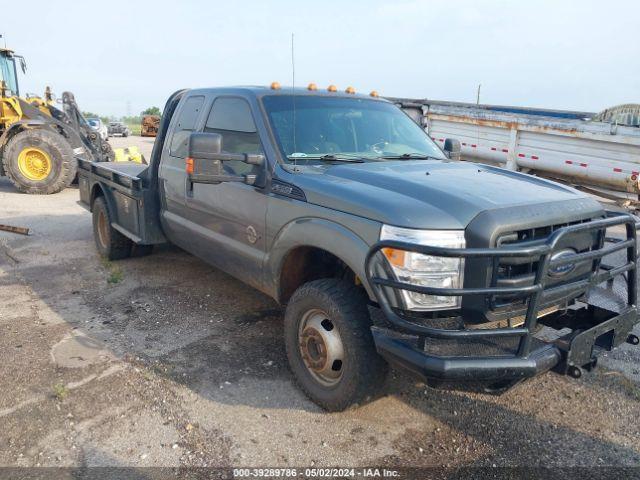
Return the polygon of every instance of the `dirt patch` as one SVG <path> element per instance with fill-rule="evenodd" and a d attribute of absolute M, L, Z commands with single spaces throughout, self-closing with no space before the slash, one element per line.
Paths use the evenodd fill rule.
<path fill-rule="evenodd" d="M 103 344 L 83 334 L 76 333 L 67 335 L 51 349 L 51 354 L 53 362 L 60 367 L 69 368 L 83 368 L 92 364 L 98 364 L 108 362 L 115 359 L 112 353 L 103 348 Z"/>

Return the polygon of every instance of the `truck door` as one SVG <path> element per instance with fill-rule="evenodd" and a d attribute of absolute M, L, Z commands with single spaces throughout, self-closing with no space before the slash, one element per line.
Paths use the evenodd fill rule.
<path fill-rule="evenodd" d="M 238 182 L 229 182 L 217 184 L 191 184 L 184 193 L 189 210 L 189 220 L 195 224 L 194 231 L 198 241 L 198 254 L 209 262 L 258 289 L 262 288 L 262 265 L 265 252 L 265 223 L 267 200 L 264 189 L 259 186 L 264 184 L 266 165 L 257 166 L 238 161 L 224 162 L 225 173 L 232 175 L 255 174 L 258 179 L 253 186 Z M 228 153 L 264 153 L 250 105 L 243 97 L 221 96 L 214 100 L 203 128 L 204 132 L 219 133 L 222 137 L 222 151 Z"/>
<path fill-rule="evenodd" d="M 187 180 L 185 166 L 185 158 L 187 154 L 187 146 L 190 133 L 195 130 L 203 110 L 205 96 L 200 94 L 187 97 L 174 115 L 163 149 L 159 171 L 159 186 L 163 203 L 162 219 L 164 228 L 168 233 L 177 232 L 169 238 L 181 236 L 184 226 L 183 219 L 187 216 L 185 194 L 185 187 Z"/>

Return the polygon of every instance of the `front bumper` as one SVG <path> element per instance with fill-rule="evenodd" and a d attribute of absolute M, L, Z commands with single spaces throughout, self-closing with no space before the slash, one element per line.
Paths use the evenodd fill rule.
<path fill-rule="evenodd" d="M 589 329 L 571 333 L 551 342 L 545 342 L 535 339 L 535 346 L 526 357 L 514 356 L 447 356 L 434 354 L 424 350 L 418 336 L 402 335 L 395 331 L 379 327 L 371 327 L 377 350 L 388 362 L 406 369 L 423 378 L 433 380 L 446 380 L 464 382 L 511 382 L 532 377 L 553 369 L 560 373 L 570 373 L 575 376 L 579 376 L 582 369 L 594 366 L 598 353 L 605 350 L 611 350 L 625 341 L 636 345 L 637 339 L 631 332 L 639 317 L 634 309 L 597 323 Z"/>
<path fill-rule="evenodd" d="M 508 384 L 552 370 L 577 376 L 581 375 L 582 369 L 594 366 L 599 352 L 611 350 L 625 341 L 636 345 L 638 340 L 631 332 L 637 321 L 636 223 L 631 215 L 613 214 L 607 218 L 561 228 L 553 233 L 543 245 L 532 247 L 503 247 L 491 249 L 455 249 L 405 244 L 400 242 L 384 241 L 374 245 L 367 258 L 367 279 L 372 287 L 385 321 L 371 328 L 377 351 L 391 363 L 401 366 L 426 379 L 501 384 Z M 533 285 L 514 289 L 501 287 L 446 289 L 423 287 L 400 282 L 386 276 L 380 262 L 386 261 L 379 251 L 386 246 L 441 256 L 476 257 L 486 256 L 491 258 L 539 256 L 539 267 Z M 528 300 L 524 323 L 521 327 L 488 329 L 474 328 L 437 328 L 427 320 L 420 321 L 392 307 L 389 298 L 398 288 L 434 295 L 485 295 L 489 301 L 492 295 L 510 295 Z M 543 304 L 545 295 L 592 289 L 604 283 L 610 284 L 624 276 L 624 298 L 615 298 L 615 307 L 592 304 L 588 298 L 567 310 L 539 318 L 539 306 Z M 604 236 L 608 227 L 626 226 L 626 238 L 611 245 L 604 243 L 600 249 L 551 260 L 556 246 L 562 237 L 572 232 L 597 228 Z M 595 265 L 591 277 L 552 287 L 544 288 L 549 268 L 585 259 L 592 260 Z M 602 263 L 603 256 L 626 250 L 626 260 L 622 265 L 607 266 Z M 561 333 L 552 338 L 541 337 L 539 324 Z M 461 319 L 460 325 L 474 324 L 473 319 Z"/>

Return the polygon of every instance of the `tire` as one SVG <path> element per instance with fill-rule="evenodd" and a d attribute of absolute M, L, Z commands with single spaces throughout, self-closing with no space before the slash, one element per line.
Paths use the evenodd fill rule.
<path fill-rule="evenodd" d="M 66 139 L 61 135 L 52 131 L 43 129 L 30 129 L 21 132 L 12 137 L 6 146 L 2 157 L 3 167 L 6 175 L 20 192 L 32 194 L 51 194 L 56 193 L 68 187 L 75 178 L 77 170 L 77 163 L 73 155 L 73 149 Z"/>
<path fill-rule="evenodd" d="M 107 203 L 103 197 L 97 197 L 94 202 L 92 211 L 93 221 L 93 228 L 94 238 L 99 254 L 109 260 L 117 260 L 129 257 L 131 254 L 133 242 L 112 227 L 112 215 Z"/>
<path fill-rule="evenodd" d="M 322 279 L 303 284 L 292 296 L 286 310 L 284 322 L 286 351 L 291 369 L 299 386 L 312 401 L 328 411 L 341 411 L 355 404 L 362 403 L 379 392 L 388 370 L 386 362 L 377 354 L 370 329 L 371 323 L 368 311 L 366 293 L 343 279 Z M 341 348 L 336 348 L 336 335 L 340 340 Z M 319 343 L 324 346 L 317 349 Z M 318 342 L 318 335 L 323 340 Z M 321 354 L 324 350 L 326 358 Z"/>

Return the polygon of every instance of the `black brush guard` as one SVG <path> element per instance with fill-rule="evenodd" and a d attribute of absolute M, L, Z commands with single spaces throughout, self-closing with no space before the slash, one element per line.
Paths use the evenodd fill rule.
<path fill-rule="evenodd" d="M 389 361 L 408 369 L 428 379 L 471 381 L 514 382 L 552 369 L 578 377 L 584 367 L 594 366 L 596 362 L 595 347 L 611 350 L 626 341 L 636 345 L 639 339 L 630 333 L 637 321 L 636 223 L 632 215 L 609 212 L 607 218 L 563 227 L 553 232 L 543 243 L 532 246 L 507 246 L 495 248 L 450 248 L 416 245 L 398 241 L 380 241 L 371 248 L 366 260 L 366 275 L 380 308 L 391 328 L 373 326 L 372 331 L 378 352 Z M 387 261 L 380 250 L 388 247 L 434 256 L 467 258 L 482 257 L 494 260 L 507 257 L 530 257 L 539 260 L 533 284 L 525 287 L 438 288 L 415 285 L 376 275 L 375 266 Z M 480 328 L 466 329 L 437 328 L 426 324 L 429 320 L 416 319 L 391 305 L 388 298 L 388 291 L 404 290 L 431 295 L 450 296 L 483 295 L 490 299 L 498 295 L 528 300 L 522 327 L 484 329 Z M 567 313 L 560 328 L 568 326 L 573 332 L 550 342 L 541 341 L 533 335 L 539 322 L 539 310 L 544 294 L 578 295 L 605 282 L 611 283 L 616 276 L 624 277 L 626 284 L 626 298 L 621 300 L 623 305 L 615 311 L 589 304 L 572 312 L 567 326 Z M 573 233 L 596 230 L 604 236 L 608 227 L 626 226 L 626 238 L 611 244 L 603 242 L 601 248 L 552 259 L 561 238 Z M 434 340 L 460 344 L 471 341 L 493 342 L 511 338 L 517 346 L 510 354 L 492 355 L 488 354 L 463 355 L 438 355 L 425 351 L 425 341 Z M 593 272 L 588 278 L 546 288 L 545 283 L 550 269 L 577 263 L 581 261 L 594 261 Z M 606 266 L 601 263 L 602 257 L 626 249 L 626 262 L 617 266 Z"/>

